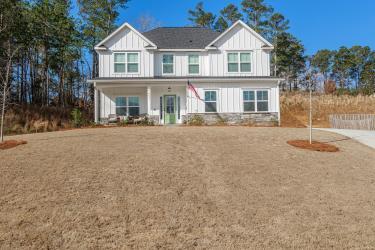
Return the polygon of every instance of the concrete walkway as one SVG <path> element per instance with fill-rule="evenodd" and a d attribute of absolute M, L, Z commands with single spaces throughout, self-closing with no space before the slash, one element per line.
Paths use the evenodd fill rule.
<path fill-rule="evenodd" d="M 345 136 L 358 141 L 361 143 L 366 145 L 375 149 L 375 131 L 365 130 L 359 130 L 341 129 L 321 128 L 315 128 L 318 130 L 327 131 L 337 133 Z"/>

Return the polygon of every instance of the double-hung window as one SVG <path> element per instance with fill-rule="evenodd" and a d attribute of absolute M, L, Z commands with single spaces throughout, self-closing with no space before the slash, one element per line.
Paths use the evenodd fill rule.
<path fill-rule="evenodd" d="M 116 52 L 118 53 L 114 53 L 114 73 L 138 73 L 139 71 L 139 53 L 137 52 Z"/>
<path fill-rule="evenodd" d="M 124 53 L 115 53 L 114 56 L 114 72 L 117 73 L 125 73 L 126 71 L 126 59 L 125 61 L 126 54 Z"/>
<path fill-rule="evenodd" d="M 243 106 L 244 112 L 267 112 L 269 108 L 268 91 L 266 90 L 244 90 L 243 93 Z"/>
<path fill-rule="evenodd" d="M 162 56 L 162 70 L 163 74 L 174 74 L 174 55 L 170 54 L 166 54 Z"/>
<path fill-rule="evenodd" d="M 127 72 L 130 73 L 137 73 L 139 70 L 139 64 L 138 53 L 127 53 Z"/>
<path fill-rule="evenodd" d="M 135 96 L 130 96 L 128 97 L 116 97 L 116 115 L 125 116 L 136 116 L 140 114 L 140 110 L 139 97 Z"/>
<path fill-rule="evenodd" d="M 228 73 L 247 73 L 251 72 L 251 53 L 249 52 L 231 52 L 227 54 Z"/>
<path fill-rule="evenodd" d="M 205 93 L 205 112 L 217 112 L 217 91 L 211 90 L 206 90 Z"/>
<path fill-rule="evenodd" d="M 243 91 L 243 104 L 244 112 L 255 112 L 255 91 Z"/>
<path fill-rule="evenodd" d="M 199 55 L 189 55 L 188 58 L 188 73 L 191 74 L 199 74 Z"/>
<path fill-rule="evenodd" d="M 258 90 L 257 93 L 257 111 L 264 112 L 268 111 L 268 91 L 264 90 Z"/>

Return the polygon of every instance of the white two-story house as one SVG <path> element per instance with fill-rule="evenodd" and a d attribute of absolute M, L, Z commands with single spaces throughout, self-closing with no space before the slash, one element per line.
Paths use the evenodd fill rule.
<path fill-rule="evenodd" d="M 271 44 L 242 21 L 238 21 L 224 32 L 220 33 L 205 28 L 189 27 L 173 27 L 157 28 L 147 32 L 141 33 L 127 23 L 124 24 L 97 45 L 95 49 L 99 56 L 99 77 L 91 80 L 95 88 L 95 121 L 99 122 L 115 114 L 120 117 L 135 116 L 146 114 L 158 124 L 179 124 L 187 121 L 193 116 L 199 115 L 203 117 L 207 123 L 213 123 L 217 120 L 226 121 L 230 123 L 255 122 L 271 122 L 276 123 L 280 120 L 279 97 L 279 78 L 271 77 L 270 66 L 270 52 L 274 49 Z"/>

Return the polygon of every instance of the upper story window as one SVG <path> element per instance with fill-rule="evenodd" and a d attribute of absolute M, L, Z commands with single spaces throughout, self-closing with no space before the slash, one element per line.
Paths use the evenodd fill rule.
<path fill-rule="evenodd" d="M 244 90 L 243 93 L 243 106 L 244 112 L 267 112 L 268 110 L 269 105 L 268 96 L 268 90 Z"/>
<path fill-rule="evenodd" d="M 121 52 L 117 53 L 114 53 L 114 73 L 139 73 L 139 53 L 137 52 Z"/>
<path fill-rule="evenodd" d="M 164 54 L 162 58 L 162 70 L 163 74 L 174 74 L 174 55 L 168 54 Z"/>
<path fill-rule="evenodd" d="M 251 53 L 249 52 L 231 52 L 227 54 L 228 72 L 231 73 L 247 73 L 251 72 Z"/>
<path fill-rule="evenodd" d="M 217 91 L 213 90 L 206 90 L 205 93 L 205 112 L 217 112 Z"/>
<path fill-rule="evenodd" d="M 191 74 L 199 74 L 199 55 L 189 55 L 188 58 L 188 73 Z"/>

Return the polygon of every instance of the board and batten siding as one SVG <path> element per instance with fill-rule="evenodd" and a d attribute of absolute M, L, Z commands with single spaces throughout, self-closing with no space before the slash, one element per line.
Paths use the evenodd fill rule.
<path fill-rule="evenodd" d="M 264 43 L 241 25 L 237 25 L 220 39 L 216 44 L 218 50 L 216 51 L 210 52 L 209 56 L 210 66 L 210 72 L 212 76 L 270 76 L 270 53 L 262 48 Z M 227 66 L 227 52 L 240 52 L 243 51 L 251 51 L 251 63 L 252 71 L 249 73 L 228 73 Z"/>
<path fill-rule="evenodd" d="M 188 71 L 188 55 L 195 54 L 200 56 L 200 73 L 196 76 L 211 76 L 215 77 L 232 76 L 270 76 L 270 53 L 266 50 L 262 49 L 263 42 L 242 26 L 239 25 L 235 27 L 219 40 L 216 45 L 219 50 L 210 50 L 207 52 L 159 52 L 155 53 L 154 70 L 156 76 L 163 76 L 162 69 L 162 54 L 174 54 L 174 73 L 167 76 L 175 76 L 179 77 L 184 76 L 189 76 Z M 227 52 L 242 52 L 251 52 L 251 72 L 247 73 L 229 73 L 227 69 Z"/>
<path fill-rule="evenodd" d="M 243 90 L 267 90 L 269 94 L 269 112 L 279 112 L 279 91 L 277 83 L 267 82 L 263 82 L 261 83 L 242 83 L 238 84 L 234 83 L 221 83 L 203 84 L 195 83 L 194 85 L 200 97 L 204 99 L 205 94 L 205 90 L 213 90 L 217 91 L 217 113 L 243 113 Z M 189 90 L 187 98 L 187 105 L 189 113 L 205 113 L 205 105 L 204 101 L 200 100 Z"/>
<path fill-rule="evenodd" d="M 270 55 L 269 51 L 262 49 L 263 43 L 260 39 L 256 37 L 249 31 L 240 25 L 235 27 L 219 40 L 216 45 L 218 49 L 216 50 L 210 50 L 207 52 L 157 52 L 155 55 L 155 59 L 154 63 L 155 67 L 155 76 L 163 76 L 162 67 L 162 54 L 174 54 L 174 73 L 168 76 L 189 76 L 188 71 L 188 55 L 193 54 L 199 55 L 200 69 L 198 76 L 270 76 Z M 229 73 L 227 63 L 227 52 L 242 52 L 251 52 L 251 72 L 247 73 Z"/>
<path fill-rule="evenodd" d="M 139 97 L 140 110 L 140 114 L 144 114 L 147 113 L 147 87 L 120 87 L 118 88 L 106 88 L 99 92 L 100 98 L 100 119 L 107 118 L 111 114 L 116 114 L 116 97 L 121 96 L 135 96 Z M 187 114 L 186 105 L 186 86 L 172 86 L 172 88 L 168 89 L 169 86 L 151 86 L 151 111 L 149 115 L 157 116 L 160 115 L 160 97 L 164 97 L 164 95 L 176 95 L 176 103 L 179 96 L 180 98 L 180 119 L 178 119 L 178 123 L 182 123 L 182 116 Z M 176 109 L 177 112 L 177 106 Z"/>
<path fill-rule="evenodd" d="M 174 55 L 174 74 L 168 74 L 168 76 L 174 76 L 178 77 L 185 76 L 209 76 L 209 69 L 208 52 L 202 52 L 196 51 L 198 52 L 191 51 L 193 52 L 159 52 L 155 53 L 154 71 L 156 76 L 163 76 L 162 67 L 162 59 L 164 54 L 169 55 Z M 189 75 L 188 68 L 188 55 L 199 55 L 199 74 Z"/>
<path fill-rule="evenodd" d="M 166 75 L 171 77 L 198 76 L 211 76 L 215 77 L 232 76 L 270 76 L 270 52 L 261 48 L 264 44 L 262 41 L 241 25 L 237 25 L 220 39 L 216 43 L 217 50 L 180 52 L 165 52 L 148 50 L 144 48 L 150 44 L 131 29 L 126 28 L 117 34 L 104 44 L 109 50 L 98 50 L 99 60 L 99 77 L 146 77 L 163 76 L 162 69 L 162 54 L 174 54 L 174 73 Z M 135 74 L 121 73 L 114 73 L 114 52 L 139 52 L 139 73 Z M 229 73 L 227 69 L 227 52 L 240 52 L 242 51 L 251 52 L 251 63 L 252 71 L 248 73 Z M 200 71 L 198 75 L 188 75 L 188 55 L 191 54 L 199 55 Z"/>
<path fill-rule="evenodd" d="M 111 114 L 116 114 L 116 97 L 120 96 L 124 96 L 128 97 L 131 96 L 135 96 L 139 97 L 140 110 L 140 114 L 147 113 L 147 98 L 146 89 L 141 87 L 125 87 L 121 88 L 111 88 L 105 89 L 99 92 L 100 119 L 107 118 Z"/>
<path fill-rule="evenodd" d="M 99 77 L 154 77 L 154 52 L 144 49 L 148 44 L 145 40 L 133 31 L 126 28 L 117 34 L 111 39 L 104 44 L 109 49 L 106 51 L 97 50 L 99 57 Z M 139 74 L 130 73 L 132 74 L 122 73 L 114 73 L 114 52 L 139 52 Z"/>

